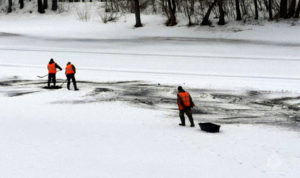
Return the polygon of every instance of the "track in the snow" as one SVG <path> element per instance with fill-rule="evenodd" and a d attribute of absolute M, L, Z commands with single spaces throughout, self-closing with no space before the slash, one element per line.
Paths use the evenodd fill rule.
<path fill-rule="evenodd" d="M 68 42 L 78 42 L 101 43 L 137 43 L 135 42 L 142 43 L 150 43 L 157 42 L 161 43 L 166 42 L 172 42 L 176 43 L 181 42 L 181 43 L 188 42 L 193 42 L 200 43 L 198 42 L 213 43 L 226 44 L 230 43 L 234 43 L 238 45 L 247 44 L 255 45 L 272 46 L 281 46 L 296 47 L 300 47 L 300 43 L 296 42 L 276 41 L 257 40 L 245 39 L 239 39 L 219 38 L 215 38 L 193 37 L 169 37 L 157 36 L 126 38 L 97 38 L 99 39 L 91 38 L 73 38 L 51 37 L 45 37 L 28 35 L 11 33 L 6 33 L 0 32 L 0 37 L 12 37 L 20 39 L 26 39 L 44 41 Z"/>
<path fill-rule="evenodd" d="M 196 105 L 193 111 L 196 120 L 201 121 L 212 121 L 220 123 L 244 123 L 269 124 L 292 127 L 300 129 L 300 94 L 284 92 L 258 91 L 245 91 L 215 90 L 190 88 L 188 90 L 192 95 Z M 153 109 L 167 110 L 171 111 L 172 115 L 177 114 L 176 97 L 176 90 L 177 86 L 157 84 L 150 83 L 142 81 L 99 82 L 83 81 L 79 81 L 79 85 L 84 94 L 81 99 L 71 100 L 58 100 L 51 104 L 82 104 L 102 102 L 110 102 L 119 101 L 129 103 L 139 107 L 145 107 Z M 18 80 L 17 78 L 0 82 L 0 91 L 4 97 L 18 97 L 24 95 L 30 95 L 39 92 L 50 92 L 42 88 L 46 85 L 45 81 L 27 80 Z M 67 92 L 65 90 L 61 92 Z"/>
<path fill-rule="evenodd" d="M 95 51 L 89 51 L 69 50 L 65 50 L 37 49 L 17 48 L 0 48 L 0 51 L 6 51 L 27 52 L 45 52 L 50 53 L 48 52 L 55 53 L 64 53 L 85 54 L 95 54 L 108 55 L 129 56 L 139 56 L 158 57 L 162 57 L 183 58 L 196 58 L 199 60 L 220 59 L 226 60 L 229 59 L 253 61 L 276 61 L 295 62 L 300 62 L 300 58 L 293 58 L 265 57 L 259 56 L 261 57 L 247 56 L 228 56 L 208 55 L 198 55 L 178 54 L 168 54 L 148 53 L 141 53 L 115 52 Z"/>
<path fill-rule="evenodd" d="M 287 80 L 300 81 L 300 77 L 283 77 L 277 76 L 279 77 L 273 76 L 258 76 L 252 75 L 254 76 L 248 75 L 236 75 L 216 74 L 197 73 L 187 72 L 165 72 L 161 71 L 133 70 L 127 69 L 129 70 L 123 69 L 115 69 L 97 68 L 81 67 L 80 70 L 95 71 L 117 72 L 128 73 L 152 74 L 163 75 L 179 75 L 184 76 L 182 75 L 191 76 L 207 77 L 222 78 L 233 78 L 252 79 L 259 79 L 278 80 Z M 43 66 L 32 65 L 12 64 L 0 64 L 0 67 L 6 67 L 35 68 L 40 68 Z"/>

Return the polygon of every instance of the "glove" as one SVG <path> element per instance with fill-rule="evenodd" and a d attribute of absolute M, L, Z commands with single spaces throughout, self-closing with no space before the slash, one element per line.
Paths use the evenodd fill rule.
<path fill-rule="evenodd" d="M 192 109 L 195 105 L 192 101 L 191 106 Z"/>

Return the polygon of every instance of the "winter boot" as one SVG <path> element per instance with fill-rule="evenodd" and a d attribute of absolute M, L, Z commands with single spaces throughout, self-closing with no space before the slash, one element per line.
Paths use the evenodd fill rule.
<path fill-rule="evenodd" d="M 180 122 L 179 126 L 185 126 L 185 120 L 184 116 L 180 116 L 181 124 Z"/>
<path fill-rule="evenodd" d="M 75 91 L 79 90 L 77 87 L 76 83 L 74 83 L 74 90 L 77 90 Z"/>
<path fill-rule="evenodd" d="M 195 127 L 195 125 L 192 117 L 191 119 L 189 119 L 191 124 L 190 127 Z"/>

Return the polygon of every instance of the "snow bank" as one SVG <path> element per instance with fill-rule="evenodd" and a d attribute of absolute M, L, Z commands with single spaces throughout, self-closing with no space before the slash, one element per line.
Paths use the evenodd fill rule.
<path fill-rule="evenodd" d="M 0 17 L 0 32 L 4 32 L 36 36 L 43 36 L 59 38 L 69 38 L 112 39 L 140 37 L 180 37 L 201 38 L 246 40 L 253 41 L 261 41 L 287 43 L 293 43 L 300 44 L 299 38 L 295 38 L 300 34 L 300 27 L 298 21 L 270 22 L 262 22 L 254 24 L 245 24 L 241 22 L 233 22 L 224 26 L 218 26 L 212 27 L 202 26 L 186 27 L 185 20 L 179 20 L 179 24 L 174 27 L 167 27 L 164 25 L 165 17 L 158 15 L 142 15 L 142 21 L 145 27 L 136 29 L 133 28 L 135 21 L 133 14 L 125 14 L 116 22 L 104 24 L 101 20 L 100 15 L 103 11 L 100 3 L 72 3 L 60 4 L 61 8 L 61 13 L 57 14 L 50 11 L 42 15 L 35 12 L 31 14 L 27 12 L 36 4 L 25 5 L 25 9 L 18 10 L 14 13 L 6 15 L 2 14 Z M 86 11 L 89 17 L 87 22 L 79 17 L 77 13 Z"/>
<path fill-rule="evenodd" d="M 55 101 L 75 100 L 86 94 L 87 91 L 71 92 L 64 90 L 59 90 L 9 98 L 1 97 L 1 108 L 5 107 L 5 111 L 0 113 L 0 136 L 1 156 L 0 165 L 2 177 L 99 177 L 200 177 L 242 177 L 295 177 L 299 174 L 300 156 L 298 151 L 300 147 L 299 141 L 299 133 L 280 128 L 255 125 L 223 125 L 219 134 L 210 134 L 203 132 L 198 128 L 178 127 L 179 118 L 168 118 L 165 112 L 131 107 L 121 103 L 75 104 L 48 104 Z"/>

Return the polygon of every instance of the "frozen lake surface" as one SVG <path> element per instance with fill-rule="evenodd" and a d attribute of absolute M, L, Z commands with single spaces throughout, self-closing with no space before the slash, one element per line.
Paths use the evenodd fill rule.
<path fill-rule="evenodd" d="M 34 16 L 25 15 L 0 16 L 0 177 L 22 178 L 27 177 L 65 177 L 75 178 L 90 177 L 190 177 L 238 178 L 269 177 L 275 178 L 283 177 L 296 178 L 300 173 L 299 135 L 300 107 L 300 40 L 294 36 L 299 36 L 299 27 L 285 24 L 270 23 L 265 26 L 229 25 L 220 28 L 198 27 L 189 28 L 183 27 L 165 28 L 162 17 L 150 16 L 142 17 L 146 27 L 139 29 L 132 29 L 133 17 L 129 18 L 124 22 L 104 24 L 97 22 L 79 22 L 71 16 Z M 191 93 L 195 102 L 194 115 L 196 123 L 209 121 L 221 124 L 221 132 L 217 134 L 202 133 L 199 128 L 180 127 L 176 102 L 176 87 L 180 84 Z M 63 89 L 53 90 L 44 89 L 47 79 L 41 79 L 36 76 L 47 75 L 47 64 L 51 57 L 63 68 L 69 60 L 76 66 L 79 91 L 66 90 L 64 72 L 57 72 L 58 85 L 62 85 Z"/>

